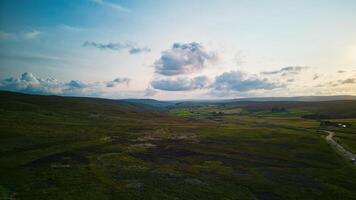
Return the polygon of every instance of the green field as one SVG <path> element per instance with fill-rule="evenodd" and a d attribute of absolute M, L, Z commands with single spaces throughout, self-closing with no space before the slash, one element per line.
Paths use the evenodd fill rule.
<path fill-rule="evenodd" d="M 138 103 L 103 99 L 48 96 L 37 96 L 14 93 L 0 92 L 0 199 L 173 199 L 211 199 L 215 200 L 252 199 L 262 200 L 277 199 L 356 199 L 356 167 L 337 153 L 325 140 L 326 133 L 320 130 L 328 129 L 336 131 L 336 140 L 350 151 L 356 153 L 356 118 L 351 108 L 347 110 L 344 102 L 335 103 L 333 108 L 329 110 L 330 103 L 314 105 L 285 105 L 286 112 L 271 112 L 270 105 L 224 104 L 204 104 L 172 107 L 166 110 Z M 336 114 L 346 112 L 347 118 L 331 120 L 353 123 L 351 128 L 320 128 L 320 121 L 301 118 L 307 114 Z M 355 107 L 356 101 L 348 102 Z"/>

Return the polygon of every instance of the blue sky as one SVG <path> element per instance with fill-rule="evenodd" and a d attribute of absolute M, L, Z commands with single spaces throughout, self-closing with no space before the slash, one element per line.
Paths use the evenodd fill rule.
<path fill-rule="evenodd" d="M 95 96 L 111 98 L 155 98 L 159 99 L 228 98 L 255 96 L 339 95 L 344 94 L 356 95 L 356 0 L 313 0 L 287 1 L 283 0 L 229 1 L 225 0 L 219 1 L 161 1 L 157 0 L 143 1 L 99 0 L 0 0 L 0 89 L 31 93 L 82 96 Z"/>

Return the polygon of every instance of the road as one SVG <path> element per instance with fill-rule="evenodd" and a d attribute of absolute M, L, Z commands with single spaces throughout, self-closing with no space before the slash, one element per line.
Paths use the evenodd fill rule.
<path fill-rule="evenodd" d="M 324 131 L 329 134 L 326 137 L 326 141 L 338 150 L 340 154 L 349 160 L 353 162 L 354 165 L 356 165 L 356 155 L 348 151 L 339 144 L 333 139 L 333 137 L 335 133 L 331 131 Z"/>

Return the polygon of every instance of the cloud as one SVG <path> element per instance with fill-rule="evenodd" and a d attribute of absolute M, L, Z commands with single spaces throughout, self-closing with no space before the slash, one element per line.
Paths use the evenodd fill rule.
<path fill-rule="evenodd" d="M 345 73 L 347 71 L 342 70 L 338 70 L 337 73 Z"/>
<path fill-rule="evenodd" d="M 106 6 L 107 7 L 120 11 L 127 12 L 131 12 L 131 10 L 123 6 L 116 3 L 113 3 L 107 0 L 89 0 L 92 2 L 98 5 Z"/>
<path fill-rule="evenodd" d="M 73 26 L 65 24 L 62 24 L 57 27 L 65 31 L 72 32 L 80 32 L 86 30 L 85 28 Z"/>
<path fill-rule="evenodd" d="M 130 54 L 137 54 L 145 52 L 149 52 L 152 50 L 150 48 L 144 47 L 145 48 L 132 47 L 129 51 Z"/>
<path fill-rule="evenodd" d="M 146 47 L 138 47 L 132 43 L 128 42 L 124 43 L 112 43 L 110 42 L 105 44 L 103 43 L 91 42 L 87 41 L 81 46 L 86 47 L 92 47 L 97 48 L 103 50 L 111 50 L 115 51 L 128 50 L 129 53 L 132 54 L 136 54 L 150 52 L 151 50 L 150 48 Z"/>
<path fill-rule="evenodd" d="M 244 56 L 242 51 L 238 51 L 235 55 L 234 58 L 235 64 L 238 66 L 242 66 L 246 63 L 246 59 L 245 56 Z"/>
<path fill-rule="evenodd" d="M 194 42 L 190 43 L 174 43 L 170 49 L 163 51 L 161 57 L 155 61 L 154 65 L 156 73 L 167 76 L 172 76 L 176 75 L 189 74 L 199 71 L 206 67 L 206 64 L 216 59 L 216 55 L 213 53 L 206 50 L 201 44 Z"/>
<path fill-rule="evenodd" d="M 52 56 L 44 54 L 32 53 L 14 52 L 0 52 L 0 59 L 7 60 L 12 60 L 30 62 L 66 62 L 69 61 L 65 59 L 60 57 Z"/>
<path fill-rule="evenodd" d="M 16 34 L 12 33 L 4 32 L 5 31 L 0 31 L 0 40 L 11 40 L 16 39 Z"/>
<path fill-rule="evenodd" d="M 39 78 L 28 72 L 22 74 L 19 78 L 9 78 L 0 80 L 0 90 L 13 91 L 17 92 L 21 92 L 33 94 L 49 94 L 62 95 L 85 96 L 96 96 L 102 93 L 105 93 L 105 89 L 115 87 L 121 84 L 128 84 L 131 79 L 125 78 L 118 78 L 111 81 L 98 82 L 90 83 L 85 83 L 81 81 L 76 80 L 72 80 L 68 82 L 61 82 L 53 78 L 49 78 L 45 79 Z"/>
<path fill-rule="evenodd" d="M 27 40 L 31 40 L 34 39 L 39 36 L 42 32 L 35 30 L 31 31 L 22 33 L 22 37 Z"/>
<path fill-rule="evenodd" d="M 200 89 L 207 88 L 209 85 L 210 81 L 208 77 L 204 76 L 198 76 L 196 77 L 191 79 L 187 78 L 164 79 L 159 80 L 155 80 L 151 82 L 151 86 L 156 89 L 160 90 L 171 91 L 186 91 Z"/>
<path fill-rule="evenodd" d="M 158 92 L 158 91 L 150 87 L 149 87 L 145 90 L 144 95 L 144 96 L 149 97 L 155 96 Z"/>
<path fill-rule="evenodd" d="M 129 85 L 129 84 L 131 80 L 132 79 L 126 78 L 117 78 L 112 81 L 109 81 L 105 83 L 106 85 L 106 87 L 115 87 L 119 85 L 125 83 L 123 84 Z"/>
<path fill-rule="evenodd" d="M 0 32 L 0 40 L 14 40 L 19 39 L 28 40 L 32 40 L 38 37 L 38 36 L 43 33 L 37 30 L 35 30 L 31 31 L 18 33 L 12 33 L 1 31 Z"/>
<path fill-rule="evenodd" d="M 272 75 L 281 74 L 283 76 L 291 75 L 292 74 L 298 74 L 302 71 L 309 68 L 310 67 L 304 66 L 289 66 L 287 67 L 281 68 L 280 70 L 270 71 L 261 72 L 261 74 L 266 75 Z"/>
<path fill-rule="evenodd" d="M 82 45 L 85 47 L 93 47 L 104 50 L 108 49 L 111 50 L 121 50 L 126 48 L 128 47 L 124 44 L 118 43 L 107 43 L 107 44 L 92 42 L 87 41 Z"/>
<path fill-rule="evenodd" d="M 225 94 L 237 92 L 245 92 L 253 90 L 271 90 L 277 88 L 284 87 L 284 85 L 282 85 L 270 82 L 266 79 L 262 79 L 256 76 L 249 76 L 239 71 L 229 71 L 231 72 L 226 72 L 216 77 L 215 81 L 212 85 L 213 94 L 218 94 L 216 93 Z"/>
<path fill-rule="evenodd" d="M 339 80 L 338 82 L 342 84 L 351 84 L 356 83 L 356 78 L 350 78 L 343 80 Z"/>
<path fill-rule="evenodd" d="M 313 77 L 313 80 L 315 80 L 319 78 L 320 76 L 317 74 L 316 73 Z"/>
<path fill-rule="evenodd" d="M 356 78 L 347 78 L 343 80 L 342 79 L 335 81 L 330 81 L 323 84 L 320 84 L 315 87 L 336 87 L 341 86 L 347 84 L 356 84 Z"/>

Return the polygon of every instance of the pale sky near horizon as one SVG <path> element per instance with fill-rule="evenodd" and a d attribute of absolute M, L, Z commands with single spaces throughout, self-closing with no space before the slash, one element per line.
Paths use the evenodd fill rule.
<path fill-rule="evenodd" d="M 281 0 L 215 0 L 175 1 L 153 0 L 144 1 L 96 0 L 0 0 L 0 90 L 7 90 L 38 94 L 51 94 L 75 96 L 90 96 L 112 98 L 198 99 L 268 96 L 333 95 L 356 95 L 356 0 L 301 0 L 297 1 Z"/>

